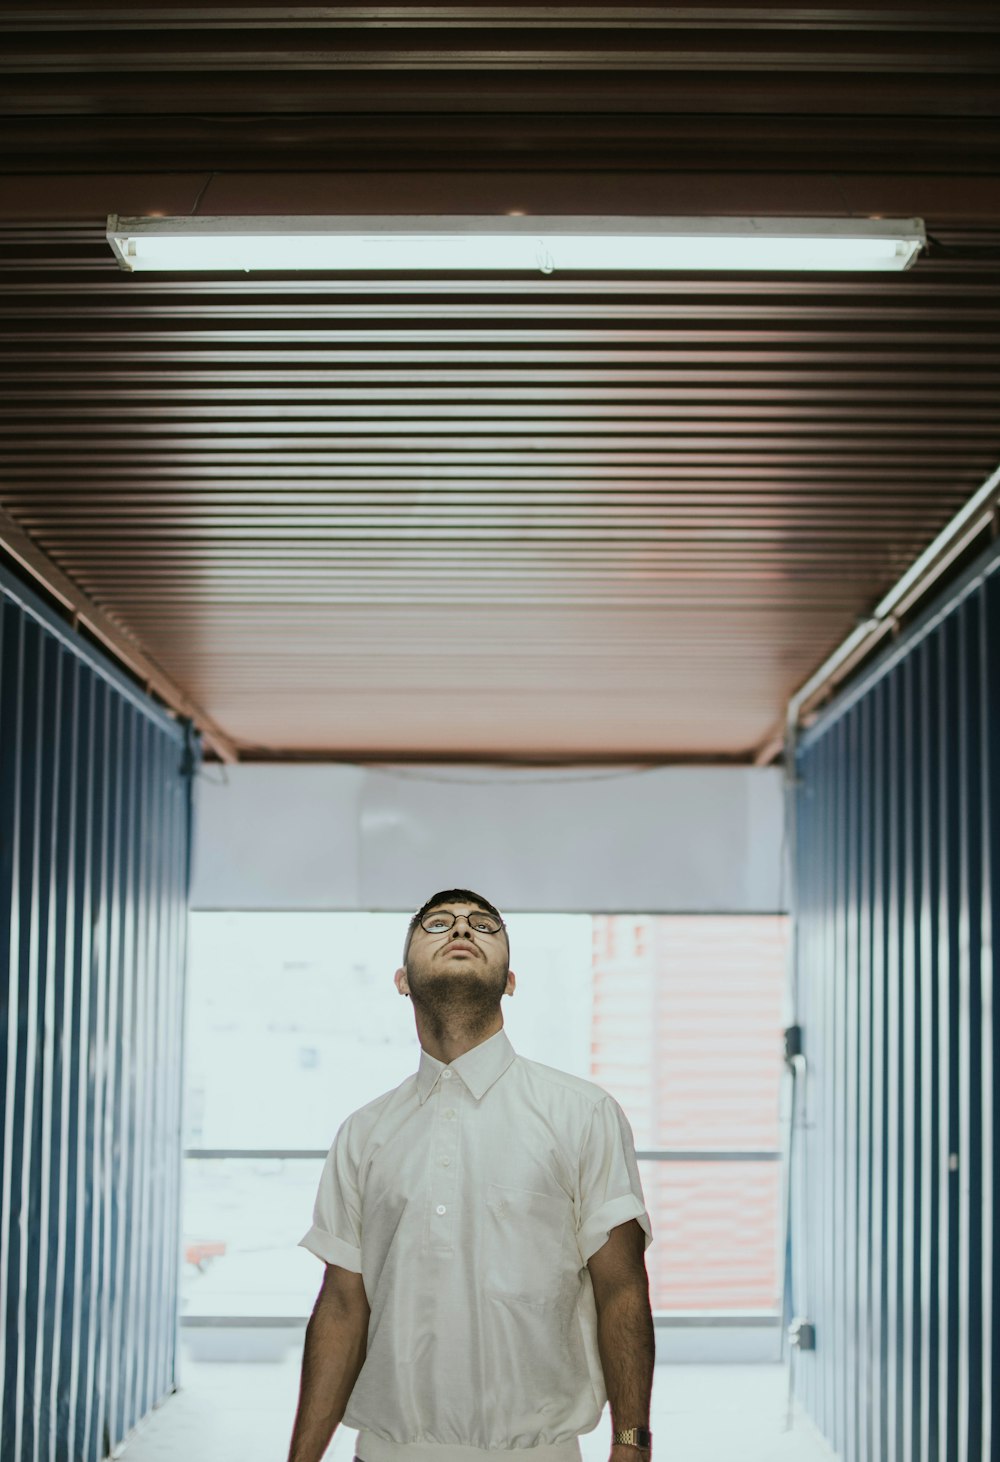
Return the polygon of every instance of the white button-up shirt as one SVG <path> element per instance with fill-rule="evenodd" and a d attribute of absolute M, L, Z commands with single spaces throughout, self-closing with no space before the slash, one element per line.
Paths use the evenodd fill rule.
<path fill-rule="evenodd" d="M 578 1436 L 597 1426 L 607 1398 L 597 1343 L 597 1314 L 587 1262 L 615 1227 L 635 1217 L 652 1242 L 629 1123 L 617 1101 L 596 1084 L 516 1055 L 503 1029 L 446 1066 L 422 1049 L 417 1074 L 347 1117 L 335 1136 L 321 1176 L 310 1229 L 299 1243 L 325 1261 L 362 1274 L 371 1311 L 366 1358 L 348 1403 L 343 1422 L 358 1431 L 357 1454 L 365 1462 L 485 1462 L 485 1453 L 531 1453 L 532 1462 L 579 1462 Z"/>

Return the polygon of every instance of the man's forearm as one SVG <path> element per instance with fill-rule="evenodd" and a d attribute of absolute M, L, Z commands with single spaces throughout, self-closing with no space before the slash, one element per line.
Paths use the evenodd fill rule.
<path fill-rule="evenodd" d="M 634 1284 L 621 1287 L 598 1306 L 598 1345 L 614 1431 L 638 1426 L 648 1427 L 655 1356 L 654 1330 L 647 1285 Z"/>
<path fill-rule="evenodd" d="M 366 1357 L 368 1317 L 365 1311 L 354 1313 L 319 1304 L 313 1312 L 306 1329 L 298 1407 L 294 1424 L 288 1462 L 320 1462 L 343 1415 Z"/>

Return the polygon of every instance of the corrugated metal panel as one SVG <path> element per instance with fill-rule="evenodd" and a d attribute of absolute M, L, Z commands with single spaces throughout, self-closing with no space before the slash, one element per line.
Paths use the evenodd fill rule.
<path fill-rule="evenodd" d="M 279 750 L 359 755 L 749 755 L 775 725 L 782 704 L 996 465 L 1000 430 L 986 398 L 995 390 L 996 280 L 929 262 L 889 282 L 603 284 L 471 285 L 450 297 L 419 282 L 390 291 L 302 281 L 186 286 L 119 275 L 97 230 L 48 273 L 17 238 L 6 251 L 0 308 L 9 354 L 0 432 L 5 507 L 57 563 L 121 621 L 249 754 Z"/>
<path fill-rule="evenodd" d="M 866 167 L 948 173 L 996 170 L 998 136 L 996 124 L 997 15 L 987 0 L 965 0 L 944 10 L 896 0 L 861 6 L 841 0 L 821 7 L 783 3 L 735 5 L 495 3 L 289 6 L 260 4 L 67 5 L 64 0 L 7 5 L 0 25 L 6 54 L 5 112 L 33 123 L 13 130 L 5 166 L 11 169 L 133 171 L 155 165 L 185 169 L 467 167 L 537 168 L 588 165 L 614 173 L 633 159 L 645 167 L 704 171 L 756 161 L 762 170 L 815 169 L 818 155 L 839 172 Z"/>
<path fill-rule="evenodd" d="M 993 1140 L 997 1097 L 992 930 L 1000 909 L 1000 805 L 995 792 L 1000 760 L 1000 554 L 992 550 L 803 734 L 799 749 L 796 842 L 799 1006 L 808 1062 L 796 1226 L 796 1310 L 817 1323 L 817 1351 L 797 1357 L 797 1390 L 846 1462 L 987 1462 L 1000 1442 L 993 1370 L 998 1349 Z"/>
<path fill-rule="evenodd" d="M 703 9 L 672 5 L 76 6 L 42 0 L 5 11 L 4 188 L 0 250 L 0 468 L 10 514 L 231 733 L 245 754 L 515 758 L 748 757 L 773 729 L 789 696 L 930 541 L 1000 460 L 998 18 L 995 7 L 741 5 Z M 927 257 L 901 277 L 488 280 L 124 277 L 101 236 L 111 210 L 145 212 L 921 214 L 932 241 Z"/>
<path fill-rule="evenodd" d="M 0 1454 L 13 1462 L 98 1462 L 174 1385 L 180 1233 L 181 1071 L 192 753 L 180 728 L 5 572 L 0 574 L 0 955 L 8 975 L 0 1018 L 0 1086 L 4 1099 L 0 1225 Z"/>

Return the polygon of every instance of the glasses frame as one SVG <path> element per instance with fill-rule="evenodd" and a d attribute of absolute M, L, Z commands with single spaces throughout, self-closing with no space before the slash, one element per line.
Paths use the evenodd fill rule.
<path fill-rule="evenodd" d="M 461 914 L 457 915 L 448 910 L 431 911 L 422 917 L 418 926 L 425 932 L 430 934 L 437 933 L 450 933 L 459 919 L 465 919 L 467 924 L 472 928 L 470 921 L 476 914 L 494 919 L 500 917 L 487 910 L 474 910 L 471 915 Z M 447 915 L 453 920 L 446 930 L 433 931 L 426 928 L 425 919 L 444 917 L 442 916 Z M 499 922 L 500 926 L 497 930 L 486 931 L 478 930 L 473 931 L 479 934 L 498 935 L 501 931 L 506 929 L 505 921 L 501 918 Z"/>

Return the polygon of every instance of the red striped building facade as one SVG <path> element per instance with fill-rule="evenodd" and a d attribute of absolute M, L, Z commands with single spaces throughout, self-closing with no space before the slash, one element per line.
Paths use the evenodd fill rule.
<path fill-rule="evenodd" d="M 646 1256 L 654 1310 L 674 1312 L 774 1312 L 780 1307 L 782 1178 L 780 1112 L 787 920 L 781 915 L 606 915 L 593 919 L 593 971 L 592 1078 L 619 1099 L 633 1126 L 637 1150 L 668 1152 L 668 1160 L 642 1160 L 639 1166 L 657 1240 Z"/>

